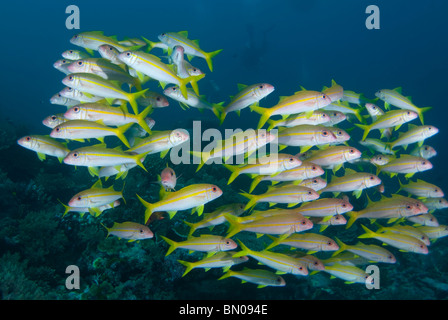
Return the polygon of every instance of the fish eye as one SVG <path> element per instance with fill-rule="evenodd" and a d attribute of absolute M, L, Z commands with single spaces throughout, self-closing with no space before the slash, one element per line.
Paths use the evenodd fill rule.
<path fill-rule="evenodd" d="M 261 85 L 259 87 L 260 89 L 264 89 L 262 88 L 265 86 Z"/>
<path fill-rule="evenodd" d="M 301 224 L 304 225 L 306 225 L 306 221 L 304 220 L 302 220 Z"/>
<path fill-rule="evenodd" d="M 332 245 L 332 243 L 333 242 L 329 241 L 328 240 L 327 245 Z"/>
<path fill-rule="evenodd" d="M 31 139 L 32 138 L 28 136 L 27 138 L 26 136 L 26 141 L 30 141 Z"/>
<path fill-rule="evenodd" d="M 77 62 L 78 66 L 82 66 L 83 64 L 83 62 L 81 61 L 79 61 Z"/>
<path fill-rule="evenodd" d="M 51 115 L 51 120 L 53 120 L 53 121 L 57 119 L 57 118 L 54 114 L 52 117 Z"/>
<path fill-rule="evenodd" d="M 79 196 L 78 195 L 77 200 L 81 201 L 79 200 L 82 200 L 82 198 L 83 197 Z"/>
<path fill-rule="evenodd" d="M 346 206 L 345 202 L 343 205 L 342 203 L 342 207 L 345 208 Z"/>
<path fill-rule="evenodd" d="M 109 50 L 112 51 L 113 51 L 113 47 L 111 46 L 109 46 Z"/>
<path fill-rule="evenodd" d="M 70 75 L 68 78 L 71 82 L 73 80 L 73 76 Z"/>
<path fill-rule="evenodd" d="M 354 153 L 354 149 L 350 149 L 349 151 L 350 153 Z"/>
<path fill-rule="evenodd" d="M 328 131 L 324 131 L 326 130 L 322 131 L 322 135 L 325 136 L 329 135 L 328 134 Z"/>
<path fill-rule="evenodd" d="M 193 68 L 193 71 L 196 72 L 198 70 L 195 68 Z"/>
<path fill-rule="evenodd" d="M 131 55 L 131 53 L 130 52 L 126 52 L 126 56 L 130 57 Z"/>
<path fill-rule="evenodd" d="M 143 229 L 140 229 L 139 232 L 142 233 L 143 233 Z"/>
<path fill-rule="evenodd" d="M 56 127 L 55 130 L 57 132 L 61 131 L 60 130 L 60 127 Z"/>
<path fill-rule="evenodd" d="M 312 192 L 310 191 L 309 190 L 308 195 L 312 195 Z"/>
<path fill-rule="evenodd" d="M 426 161 L 422 161 L 422 165 L 426 165 Z"/>
<path fill-rule="evenodd" d="M 442 202 L 442 200 L 437 201 L 441 204 Z"/>
<path fill-rule="evenodd" d="M 374 177 L 372 176 L 369 177 L 370 180 L 374 180 Z"/>
<path fill-rule="evenodd" d="M 438 192 L 438 189 L 437 188 L 433 191 Z"/>
<path fill-rule="evenodd" d="M 326 95 L 324 93 L 322 96 L 322 99 L 326 99 Z"/>
<path fill-rule="evenodd" d="M 226 243 L 226 245 L 230 245 L 231 244 L 229 240 L 227 240 Z"/>
<path fill-rule="evenodd" d="M 74 39 L 78 38 L 78 35 L 74 35 L 73 37 Z"/>
<path fill-rule="evenodd" d="M 62 97 L 60 93 L 57 94 L 58 97 Z"/>
<path fill-rule="evenodd" d="M 214 186 L 212 189 L 213 192 L 216 192 L 217 190 L 216 186 L 215 188 Z"/>
<path fill-rule="evenodd" d="M 78 107 L 74 107 L 73 110 L 75 112 L 79 112 L 80 108 Z"/>
<path fill-rule="evenodd" d="M 80 155 L 77 153 L 73 153 L 73 157 L 76 158 Z"/>
<path fill-rule="evenodd" d="M 178 89 L 175 87 L 173 87 L 172 90 L 175 91 Z"/>
<path fill-rule="evenodd" d="M 406 209 L 410 210 L 411 208 L 411 206 L 409 205 L 407 205 Z"/>
<path fill-rule="evenodd" d="M 312 166 L 312 168 L 311 168 L 313 171 L 318 169 L 317 168 L 316 166 Z"/>
<path fill-rule="evenodd" d="M 292 162 L 295 160 L 292 158 L 290 158 L 289 161 Z"/>
<path fill-rule="evenodd" d="M 319 180 L 315 179 L 314 178 L 313 183 L 318 183 L 318 181 Z"/>
<path fill-rule="evenodd" d="M 159 97 L 157 97 L 156 100 L 159 101 L 162 99 Z"/>
<path fill-rule="evenodd" d="M 338 131 L 337 133 L 338 135 L 342 135 L 343 134 L 342 131 Z"/>
<path fill-rule="evenodd" d="M 299 270 L 303 270 L 303 266 L 302 268 L 300 265 Z"/>

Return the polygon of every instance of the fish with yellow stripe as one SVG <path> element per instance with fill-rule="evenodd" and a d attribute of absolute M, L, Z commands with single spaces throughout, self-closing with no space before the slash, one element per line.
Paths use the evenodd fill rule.
<path fill-rule="evenodd" d="M 83 73 L 74 73 L 66 76 L 62 81 L 63 84 L 71 88 L 76 89 L 84 93 L 84 95 L 91 96 L 97 96 L 105 98 L 111 105 L 115 99 L 125 100 L 129 102 L 135 114 L 138 114 L 138 106 L 136 100 L 144 94 L 149 89 L 145 89 L 134 93 L 124 92 L 119 85 L 112 81 L 103 78 L 95 74 Z"/>
<path fill-rule="evenodd" d="M 98 50 L 99 46 L 104 45 L 110 45 L 117 49 L 117 50 L 121 52 L 125 50 L 136 50 L 142 47 L 142 45 L 136 45 L 131 47 L 120 44 L 115 36 L 105 36 L 103 31 L 89 31 L 76 34 L 70 39 L 70 43 L 79 46 L 83 47 L 89 54 L 93 55 L 94 51 Z"/>
<path fill-rule="evenodd" d="M 182 260 L 176 260 L 180 263 L 186 267 L 186 268 L 182 276 L 183 278 L 187 274 L 192 270 L 198 268 L 203 268 L 206 272 L 212 268 L 223 268 L 224 273 L 229 270 L 231 266 L 239 264 L 246 262 L 249 258 L 245 256 L 234 258 L 233 255 L 237 252 L 231 251 L 221 251 L 211 256 L 207 257 L 195 262 L 184 261 Z"/>
<path fill-rule="evenodd" d="M 257 128 L 262 128 L 269 118 L 275 115 L 286 116 L 303 112 L 306 112 L 308 116 L 312 115 L 313 111 L 322 108 L 331 103 L 331 99 L 321 92 L 308 90 L 302 90 L 295 93 L 294 95 L 280 98 L 279 102 L 275 106 L 268 108 L 264 108 L 252 105 L 250 108 L 261 115 Z"/>
<path fill-rule="evenodd" d="M 255 269 L 245 268 L 242 270 L 229 270 L 222 276 L 218 280 L 225 279 L 229 277 L 234 277 L 242 280 L 242 284 L 247 282 L 256 284 L 257 288 L 261 288 L 269 286 L 282 287 L 286 285 L 284 278 L 270 271 L 263 269 Z"/>
<path fill-rule="evenodd" d="M 187 240 L 179 242 L 174 241 L 164 236 L 160 237 L 167 242 L 169 246 L 169 248 L 165 256 L 169 255 L 175 250 L 179 248 L 194 251 L 207 252 L 207 256 L 210 256 L 218 252 L 223 251 L 228 251 L 237 248 L 237 244 L 231 239 L 216 235 L 202 234 L 201 236 L 197 237 L 190 236 Z"/>
<path fill-rule="evenodd" d="M 165 211 L 169 213 L 171 220 L 177 211 L 183 210 L 194 209 L 201 215 L 204 209 L 205 204 L 214 200 L 221 196 L 223 192 L 218 186 L 211 184 L 194 184 L 173 192 L 169 192 L 163 193 L 163 197 L 158 202 L 150 203 L 142 199 L 137 193 L 137 196 L 140 201 L 145 207 L 145 221 L 148 221 L 152 213 L 158 211 Z"/>
<path fill-rule="evenodd" d="M 67 147 L 65 143 L 62 143 L 48 136 L 42 135 L 27 135 L 17 140 L 18 144 L 23 147 L 30 150 L 35 151 L 39 159 L 42 161 L 46 159 L 46 155 L 57 157 L 61 163 L 70 151 Z"/>
<path fill-rule="evenodd" d="M 114 222 L 113 226 L 109 228 L 104 225 L 103 226 L 108 232 L 107 236 L 112 235 L 116 236 L 121 239 L 125 239 L 129 242 L 153 238 L 154 234 L 148 227 L 148 226 L 140 224 L 135 222 L 130 221 L 126 221 L 120 223 Z"/>

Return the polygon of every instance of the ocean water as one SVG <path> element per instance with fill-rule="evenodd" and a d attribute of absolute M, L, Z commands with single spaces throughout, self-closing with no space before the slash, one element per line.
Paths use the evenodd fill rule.
<path fill-rule="evenodd" d="M 75 193 L 88 188 L 97 180 L 82 167 L 68 166 L 51 157 L 41 162 L 33 152 L 19 146 L 15 140 L 30 134 L 49 134 L 49 128 L 42 125 L 42 120 L 49 115 L 66 111 L 64 106 L 50 104 L 49 99 L 65 87 L 61 82 L 64 75 L 52 66 L 64 50 L 81 49 L 68 42 L 75 33 L 100 30 L 119 39 L 144 36 L 154 42 L 162 32 L 188 31 L 190 39 L 199 39 L 201 48 L 206 51 L 224 50 L 213 58 L 214 71 L 210 72 L 204 59 L 195 58 L 190 62 L 207 74 L 198 84 L 200 92 L 209 102 L 227 104 L 238 91 L 237 84 L 271 83 L 276 90 L 260 102 L 260 106 L 268 108 L 276 104 L 280 96 L 289 96 L 303 87 L 309 90 L 320 90 L 333 79 L 347 90 L 355 91 L 373 99 L 377 90 L 401 87 L 405 96 L 412 96 L 412 101 L 419 107 L 432 107 L 425 115 L 425 123 L 438 127 L 439 133 L 424 142 L 437 149 L 437 156 L 431 159 L 434 168 L 413 176 L 448 190 L 446 164 L 448 156 L 444 143 L 446 135 L 446 54 L 448 47 L 446 17 L 448 3 L 440 1 L 411 2 L 407 1 L 301 1 L 297 0 L 175 1 L 137 1 L 126 3 L 119 1 L 42 1 L 10 2 L 2 6 L 0 25 L 5 32 L 1 51 L 2 61 L 0 124 L 1 152 L 0 285 L 1 298 L 13 300 L 33 299 L 210 300 L 220 299 L 299 300 L 371 300 L 409 299 L 428 300 L 448 299 L 447 238 L 439 239 L 430 245 L 428 256 L 406 252 L 387 246 L 397 259 L 397 264 L 379 264 L 380 284 L 379 289 L 369 289 L 363 284 L 347 284 L 323 272 L 307 276 L 283 275 L 287 286 L 261 288 L 234 278 L 218 280 L 223 274 L 222 269 L 195 269 L 182 278 L 185 267 L 176 260 L 198 261 L 203 255 L 178 249 L 165 258 L 168 247 L 161 234 L 180 242 L 189 231 L 183 221 L 199 221 L 200 217 L 187 210 L 178 212 L 172 220 L 167 216 L 149 224 L 155 238 L 134 242 L 109 236 L 102 225 L 112 226 L 113 222 L 132 221 L 144 223 L 144 206 L 137 200 L 136 193 L 152 203 L 158 200 L 157 175 L 171 162 L 154 154 L 145 163 L 148 174 L 137 167 L 128 173 L 124 190 L 125 203 L 96 217 L 71 213 L 62 218 L 63 206 Z M 186 129 L 193 133 L 193 121 L 201 121 L 201 128 L 242 129 L 256 128 L 260 115 L 246 108 L 238 115 L 230 113 L 221 127 L 212 112 L 193 109 L 182 110 L 176 101 L 169 99 L 169 107 L 155 110 L 151 116 L 156 122 L 154 130 Z M 220 165 L 206 166 L 196 173 L 196 165 L 183 163 L 171 167 L 177 172 L 179 188 L 196 183 L 214 183 L 223 190 L 223 196 L 205 205 L 205 212 L 210 212 L 223 204 L 248 201 L 239 192 L 248 189 L 251 179 L 243 174 L 228 186 L 229 171 Z M 344 226 L 329 227 L 323 234 L 354 244 L 362 231 L 359 221 L 347 231 Z M 242 232 L 237 235 L 248 247 L 260 250 L 271 241 L 266 236 L 258 239 L 252 233 Z M 80 11 L 80 30 L 71 30 L 66 28 L 66 7 L 76 4 Z M 379 29 L 368 30 L 366 7 L 373 4 L 380 9 Z M 72 265 L 79 269 L 80 288 L 68 288 L 65 283 L 72 280 L 66 268 Z M 397 180 L 380 173 L 388 197 L 399 189 Z M 359 200 L 348 194 L 356 211 L 366 206 L 365 190 Z M 221 225 L 212 230 L 202 229 L 200 233 L 226 234 L 228 225 Z M 246 264 L 231 268 L 240 271 L 243 267 L 273 269 L 258 265 L 252 257 Z M 363 133 L 356 127 L 348 144 L 356 146 Z M 448 224 L 446 209 L 434 212 L 440 224 Z M 162 88 L 152 81 L 147 87 L 162 94 Z M 379 201 L 380 193 L 368 189 L 368 196 Z M 115 190 L 122 190 L 123 179 L 114 182 Z M 340 128 L 351 129 L 354 122 L 345 121 Z M 156 48 L 151 53 L 162 57 L 167 54 Z M 381 245 L 376 239 L 362 239 L 367 243 Z M 299 149 L 291 147 L 284 150 L 295 155 Z M 81 144 L 71 141 L 70 149 Z"/>

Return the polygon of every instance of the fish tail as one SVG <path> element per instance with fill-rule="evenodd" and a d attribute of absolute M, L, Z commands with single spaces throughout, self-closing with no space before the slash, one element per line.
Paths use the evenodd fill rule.
<path fill-rule="evenodd" d="M 425 107 L 423 108 L 419 108 L 417 111 L 417 112 L 419 116 L 419 118 L 423 126 L 424 122 L 423 113 L 433 108 L 431 107 Z"/>
<path fill-rule="evenodd" d="M 200 163 L 195 171 L 198 172 L 209 158 L 210 155 L 209 154 L 198 151 L 191 151 L 190 153 L 195 157 L 199 158 L 200 159 Z"/>
<path fill-rule="evenodd" d="M 213 69 L 212 58 L 221 52 L 224 49 L 220 49 L 212 52 L 205 53 L 205 59 L 209 68 L 212 73 L 213 71 Z"/>
<path fill-rule="evenodd" d="M 226 273 L 219 278 L 217 279 L 220 280 L 233 276 L 235 273 L 234 271 L 230 270 L 229 269 Z"/>
<path fill-rule="evenodd" d="M 264 250 L 268 250 L 278 245 L 279 245 L 280 241 L 279 239 L 271 235 L 267 234 L 265 235 L 268 236 L 272 241 L 273 242 L 264 249 Z"/>
<path fill-rule="evenodd" d="M 215 115 L 220 121 L 220 124 L 222 124 L 222 123 L 224 119 L 223 118 L 221 122 L 221 116 L 224 110 L 223 103 L 225 102 L 219 102 L 221 103 L 213 104 L 212 105 L 212 111 Z M 225 114 L 224 117 L 225 119 Z"/>
<path fill-rule="evenodd" d="M 354 114 L 360 123 L 365 123 L 365 119 L 362 117 L 361 113 L 361 109 L 356 109 L 354 112 Z"/>
<path fill-rule="evenodd" d="M 277 126 L 277 124 L 279 121 L 268 119 L 267 121 L 269 125 L 267 129 L 269 131 L 273 129 L 273 128 Z"/>
<path fill-rule="evenodd" d="M 179 87 L 184 98 L 187 99 L 188 97 L 187 89 L 186 85 L 189 83 L 191 83 L 193 89 L 196 94 L 199 95 L 199 89 L 198 91 L 197 81 L 205 77 L 205 74 L 199 74 L 201 75 L 190 76 L 186 78 L 180 79 Z"/>
<path fill-rule="evenodd" d="M 259 175 L 258 176 L 254 178 L 250 186 L 249 193 L 250 193 L 254 190 L 261 180 L 262 180 L 263 176 Z"/>
<path fill-rule="evenodd" d="M 155 47 L 157 43 L 155 42 L 153 42 L 144 37 L 141 38 L 147 43 L 147 47 L 146 52 L 149 52 Z"/>
<path fill-rule="evenodd" d="M 172 253 L 176 248 L 177 250 L 178 245 L 177 242 L 174 241 L 161 235 L 161 238 L 166 241 L 169 245 L 170 246 L 165 256 L 167 256 Z"/>
<path fill-rule="evenodd" d="M 233 182 L 239 174 L 240 172 L 239 168 L 236 166 L 234 166 L 223 163 L 223 166 L 228 169 L 228 170 L 232 172 L 230 176 L 227 184 L 229 184 Z"/>
<path fill-rule="evenodd" d="M 65 210 L 62 216 L 63 217 L 70 211 L 70 207 L 69 206 L 64 204 L 60 199 L 56 199 L 64 206 Z"/>
<path fill-rule="evenodd" d="M 126 147 L 130 148 L 130 145 L 127 139 L 124 134 L 134 123 L 131 122 L 131 123 L 126 124 L 115 129 L 115 133 L 116 135 L 122 142 Z"/>
<path fill-rule="evenodd" d="M 235 258 L 240 257 L 250 254 L 252 251 L 246 246 L 244 244 L 241 240 L 237 239 L 238 242 L 241 247 L 242 250 L 238 252 L 231 257 Z"/>
<path fill-rule="evenodd" d="M 258 199 L 259 198 L 255 195 L 250 194 L 245 192 L 243 192 L 239 194 L 249 199 L 249 201 L 246 205 L 244 210 L 246 211 L 247 210 L 253 207 L 256 203 Z"/>
<path fill-rule="evenodd" d="M 138 123 L 147 133 L 151 134 L 151 130 L 145 120 L 145 119 L 152 110 L 152 106 L 149 106 L 143 110 L 137 117 L 138 119 Z"/>
<path fill-rule="evenodd" d="M 346 229 L 350 228 L 354 222 L 358 219 L 359 215 L 359 213 L 354 211 L 351 211 L 346 213 L 349 217 L 349 221 L 347 222 Z"/>
<path fill-rule="evenodd" d="M 364 230 L 366 233 L 359 236 L 357 237 L 360 238 L 374 238 L 376 235 L 376 233 L 370 230 L 366 227 L 363 225 L 360 226 L 364 229 Z"/>
<path fill-rule="evenodd" d="M 224 214 L 224 216 L 229 223 L 230 225 L 226 238 L 230 238 L 241 231 L 242 229 L 241 223 L 238 221 L 237 217 L 234 216 L 230 214 Z"/>
<path fill-rule="evenodd" d="M 148 88 L 134 93 L 127 93 L 127 97 L 130 104 L 132 108 L 135 115 L 139 114 L 138 109 L 137 101 L 136 101 L 139 97 L 143 96 L 146 91 L 148 91 Z"/>
<path fill-rule="evenodd" d="M 356 124 L 354 125 L 360 128 L 364 131 L 362 139 L 363 142 L 365 140 L 370 131 L 370 126 L 366 125 Z"/>
<path fill-rule="evenodd" d="M 186 268 L 186 269 L 182 276 L 183 277 L 191 271 L 195 266 L 196 265 L 192 262 L 185 261 L 181 260 L 176 260 L 180 263 L 183 264 Z"/>
<path fill-rule="evenodd" d="M 154 211 L 154 207 L 153 204 L 147 202 L 143 199 L 137 194 L 136 194 L 141 203 L 145 206 L 145 223 L 147 224 L 149 221 L 149 219 Z"/>
<path fill-rule="evenodd" d="M 150 151 L 147 152 L 142 154 L 138 154 L 132 155 L 131 156 L 134 160 L 137 165 L 141 167 L 144 171 L 148 172 L 146 168 L 144 166 L 141 159 L 145 157 Z"/>
<path fill-rule="evenodd" d="M 346 250 L 347 250 L 348 246 L 339 239 L 336 237 L 335 236 L 335 241 L 336 241 L 339 247 L 339 249 L 332 254 L 332 258 L 333 257 Z"/>
<path fill-rule="evenodd" d="M 251 104 L 250 109 L 253 111 L 260 114 L 261 116 L 258 124 L 257 129 L 260 129 L 267 121 L 270 117 L 270 110 L 267 108 L 263 108 L 258 106 L 252 105 Z"/>
<path fill-rule="evenodd" d="M 113 228 L 109 228 L 102 223 L 100 223 L 107 231 L 108 235 L 107 233 L 106 239 L 109 235 L 110 233 L 110 230 Z"/>
<path fill-rule="evenodd" d="M 225 110 L 223 110 L 220 115 L 219 120 L 220 120 L 220 124 L 221 126 L 224 121 L 226 117 L 227 113 Z"/>
<path fill-rule="evenodd" d="M 185 220 L 182 221 L 186 224 L 186 225 L 190 227 L 190 232 L 189 230 L 188 238 L 192 236 L 196 229 L 197 229 L 195 224 L 187 221 Z"/>

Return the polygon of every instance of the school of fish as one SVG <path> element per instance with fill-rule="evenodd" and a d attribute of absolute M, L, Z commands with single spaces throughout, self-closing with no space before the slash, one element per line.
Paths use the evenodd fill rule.
<path fill-rule="evenodd" d="M 144 37 L 121 39 L 95 31 L 76 34 L 70 40 L 73 48 L 64 52 L 53 66 L 63 73 L 63 88 L 50 99 L 51 104 L 66 106 L 66 111 L 43 118 L 43 124 L 49 128 L 49 135 L 28 135 L 18 140 L 19 145 L 35 152 L 42 161 L 48 156 L 57 157 L 62 164 L 83 167 L 99 179 L 91 188 L 77 191 L 67 202 L 60 201 L 65 209 L 63 216 L 70 212 L 99 216 L 105 211 L 126 203 L 122 191 L 102 185 L 110 177 L 125 180 L 129 170 L 136 168 L 146 175 L 145 160 L 149 154 L 159 154 L 164 159 L 171 149 L 190 140 L 189 132 L 181 128 L 153 132 L 156 126 L 157 108 L 169 107 L 181 114 L 191 108 L 205 110 L 224 127 L 228 113 L 235 112 L 242 117 L 251 110 L 261 116 L 254 134 L 244 131 L 218 141 L 212 151 L 192 152 L 192 156 L 200 159 L 199 170 L 211 159 L 228 160 L 242 154 L 245 164 L 222 164 L 230 185 L 244 174 L 253 182 L 240 192 L 242 203 L 229 203 L 209 212 L 206 205 L 223 195 L 221 188 L 209 181 L 176 188 L 178 176 L 167 159 L 166 167 L 158 177 L 160 192 L 152 202 L 141 193 L 136 195 L 142 205 L 142 224 L 132 221 L 116 221 L 113 226 L 104 226 L 108 234 L 130 241 L 149 239 L 155 236 L 148 226 L 164 211 L 174 220 L 178 211 L 191 210 L 192 218 L 184 221 L 189 230 L 188 237 L 180 242 L 159 234 L 168 247 L 166 256 L 178 249 L 205 253 L 201 260 L 178 262 L 186 267 L 183 277 L 194 269 L 222 268 L 224 273 L 218 280 L 234 277 L 261 287 L 286 285 L 288 278 L 282 275 L 310 276 L 317 272 L 324 272 L 347 283 L 365 283 L 371 280 L 363 267 L 370 264 L 398 262 L 394 253 L 398 250 L 410 254 L 428 254 L 433 241 L 448 235 L 448 226 L 439 224 L 433 213 L 448 207 L 448 203 L 440 187 L 418 178 L 419 172 L 434 169 L 429 159 L 437 155 L 435 148 L 425 143 L 440 130 L 424 123 L 424 115 L 430 108 L 417 106 L 398 89 L 379 89 L 372 99 L 345 89 L 333 80 L 321 89 L 294 88 L 290 96 L 279 97 L 277 105 L 261 107 L 260 101 L 274 92 L 274 85 L 262 82 L 250 85 L 240 85 L 228 103 L 212 103 L 200 94 L 201 81 L 207 74 L 194 65 L 204 59 L 209 72 L 213 71 L 213 58 L 222 51 L 204 51 L 197 40 L 191 40 L 186 31 L 161 33 L 155 42 Z M 256 151 L 272 142 L 278 143 L 278 153 L 258 156 Z M 362 233 L 349 241 L 339 239 L 354 223 Z M 234 267 L 252 259 L 264 264 L 263 268 Z M 212 229 L 225 223 L 228 227 L 227 234 L 215 234 Z M 160 91 L 150 91 L 145 84 L 159 83 Z M 337 230 L 338 238 L 326 236 L 327 229 Z M 105 139 L 116 139 L 114 147 L 107 146 Z M 168 98 L 178 102 L 182 109 L 171 106 Z M 81 147 L 73 148 L 73 141 L 84 143 Z M 363 137 L 359 140 L 352 137 L 357 134 Z M 243 233 L 247 238 L 236 238 Z"/>

